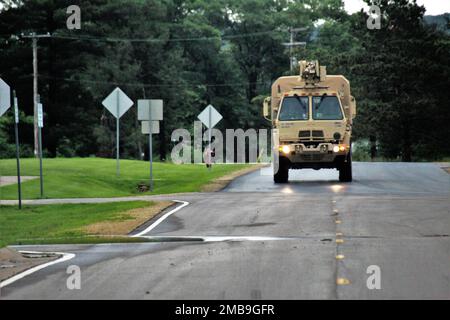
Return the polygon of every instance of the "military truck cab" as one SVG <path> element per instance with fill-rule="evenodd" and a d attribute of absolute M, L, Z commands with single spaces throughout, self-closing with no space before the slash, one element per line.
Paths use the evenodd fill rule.
<path fill-rule="evenodd" d="M 350 93 L 350 84 L 344 76 L 331 76 L 326 74 L 326 68 L 320 65 L 317 61 L 311 62 L 301 61 L 300 66 L 300 76 L 288 77 L 282 77 L 276 80 L 272 87 L 272 96 L 264 101 L 264 116 L 271 121 L 273 126 L 274 158 L 274 183 L 287 183 L 289 175 L 289 169 L 297 169 L 310 168 L 318 170 L 323 168 L 339 170 L 339 178 L 341 182 L 352 182 L 351 138 L 353 119 L 356 114 L 356 105 L 355 100 Z"/>

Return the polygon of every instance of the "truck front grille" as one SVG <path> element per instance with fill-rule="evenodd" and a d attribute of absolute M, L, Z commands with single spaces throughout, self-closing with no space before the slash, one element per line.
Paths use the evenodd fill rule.
<path fill-rule="evenodd" d="M 319 137 L 322 138 L 324 137 L 324 132 L 321 130 L 313 130 L 312 133 L 312 137 L 319 138 Z"/>
<path fill-rule="evenodd" d="M 324 137 L 324 132 L 321 130 L 311 130 L 313 131 L 307 130 L 301 130 L 303 131 L 299 131 L 299 138 L 303 140 L 305 139 L 310 140 L 322 140 Z"/>
<path fill-rule="evenodd" d="M 301 157 L 302 160 L 305 161 L 311 161 L 313 162 L 318 161 L 322 161 L 324 159 L 325 155 L 323 154 L 302 154 Z"/>
<path fill-rule="evenodd" d="M 310 136 L 310 132 L 309 130 L 305 130 L 303 131 L 299 131 L 299 138 L 308 138 L 309 140 Z"/>

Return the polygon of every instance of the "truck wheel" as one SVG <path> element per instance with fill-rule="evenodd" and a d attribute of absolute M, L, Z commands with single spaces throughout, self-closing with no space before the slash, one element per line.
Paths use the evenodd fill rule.
<path fill-rule="evenodd" d="M 274 182 L 277 183 L 286 183 L 288 182 L 289 170 L 289 166 L 284 162 L 286 161 L 280 161 L 279 166 L 278 172 L 275 174 L 274 175 Z"/>
<path fill-rule="evenodd" d="M 339 170 L 339 181 L 342 182 L 352 182 L 352 157 L 350 152 L 346 160 L 343 164 Z"/>

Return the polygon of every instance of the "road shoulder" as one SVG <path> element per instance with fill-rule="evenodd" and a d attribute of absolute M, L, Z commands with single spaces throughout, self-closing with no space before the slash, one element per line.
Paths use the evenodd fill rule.
<path fill-rule="evenodd" d="M 224 176 L 218 178 L 210 182 L 201 188 L 201 192 L 217 192 L 222 190 L 228 186 L 232 181 L 240 177 L 256 171 L 268 165 L 264 164 L 258 164 L 250 167 L 239 170 Z"/>
<path fill-rule="evenodd" d="M 123 214 L 129 216 L 128 219 L 120 221 L 115 220 L 109 221 L 104 221 L 88 225 L 79 230 L 89 235 L 112 236 L 128 235 L 135 230 L 148 223 L 174 205 L 174 202 L 170 201 L 158 201 L 153 205 L 148 207 L 132 209 L 124 212 Z"/>
<path fill-rule="evenodd" d="M 14 276 L 15 275 L 37 266 L 46 263 L 53 261 L 61 257 L 56 254 L 35 254 L 21 253 L 11 248 L 0 248 L 0 282 L 1 282 Z"/>
<path fill-rule="evenodd" d="M 450 162 L 442 162 L 440 163 L 437 164 L 440 166 L 441 170 L 442 169 L 449 174 L 450 174 Z"/>

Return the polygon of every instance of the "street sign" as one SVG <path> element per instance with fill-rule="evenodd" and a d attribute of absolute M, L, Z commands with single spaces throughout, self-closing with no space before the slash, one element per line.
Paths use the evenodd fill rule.
<path fill-rule="evenodd" d="M 125 112 L 129 110 L 129 108 L 133 105 L 133 101 L 118 87 L 111 92 L 109 96 L 104 99 L 102 103 L 105 108 L 115 117 L 118 118 L 122 117 Z"/>
<path fill-rule="evenodd" d="M 38 110 L 37 108 L 38 114 L 38 126 L 39 128 L 43 128 L 43 107 L 41 103 L 38 103 Z"/>
<path fill-rule="evenodd" d="M 10 86 L 0 78 L 0 116 L 1 116 L 10 108 L 11 104 Z"/>
<path fill-rule="evenodd" d="M 159 121 L 143 121 L 141 122 L 142 126 L 142 134 L 149 134 L 150 132 L 150 123 L 152 124 L 151 127 L 152 134 L 159 134 L 160 132 L 160 128 Z"/>
<path fill-rule="evenodd" d="M 197 118 L 209 129 L 213 128 L 223 117 L 222 116 L 212 105 L 208 105 L 200 114 Z"/>
<path fill-rule="evenodd" d="M 44 196 L 43 171 L 43 167 L 42 160 L 43 156 L 42 149 L 42 139 L 43 117 L 43 106 L 40 102 L 40 97 L 41 96 L 37 95 L 37 115 L 38 133 L 37 131 L 38 145 L 39 164 L 40 172 L 40 197 L 43 198 Z"/>
<path fill-rule="evenodd" d="M 159 121 L 163 121 L 163 100 L 157 99 L 145 99 L 143 100 L 138 100 L 138 120 L 142 122 L 142 134 L 149 134 L 149 151 L 150 173 L 150 191 L 153 191 L 153 157 L 152 134 L 158 134 L 160 131 Z"/>
<path fill-rule="evenodd" d="M 119 125 L 119 120 L 128 109 L 135 103 L 118 87 L 112 91 L 109 96 L 104 99 L 102 103 L 105 108 L 116 118 L 116 173 L 118 177 L 120 174 L 120 168 L 119 155 L 120 151 L 119 147 L 119 134 L 120 130 Z"/>
<path fill-rule="evenodd" d="M 210 154 L 212 154 L 212 145 L 211 147 L 212 139 L 212 128 L 223 118 L 221 114 L 211 105 L 209 105 L 199 114 L 198 119 L 209 129 L 208 132 L 208 138 L 209 144 L 206 151 Z M 211 170 L 212 167 L 211 162 L 211 157 L 209 157 L 209 164 L 206 160 L 208 169 Z"/>
<path fill-rule="evenodd" d="M 22 207 L 22 199 L 21 184 L 20 163 L 20 159 L 19 138 L 19 133 L 18 128 L 19 118 L 18 99 L 16 96 L 16 92 L 14 89 L 13 94 L 14 107 L 15 121 L 15 134 L 16 156 L 17 177 L 18 185 L 18 191 L 19 209 L 23 208 Z"/>
<path fill-rule="evenodd" d="M 18 124 L 19 122 L 19 113 L 18 104 L 18 100 L 15 96 L 14 98 L 14 109 L 15 119 L 15 123 Z"/>
<path fill-rule="evenodd" d="M 158 100 L 152 99 L 150 100 L 138 100 L 138 120 L 141 121 L 150 121 L 148 120 L 157 121 L 162 121 L 163 119 L 163 100 Z"/>

